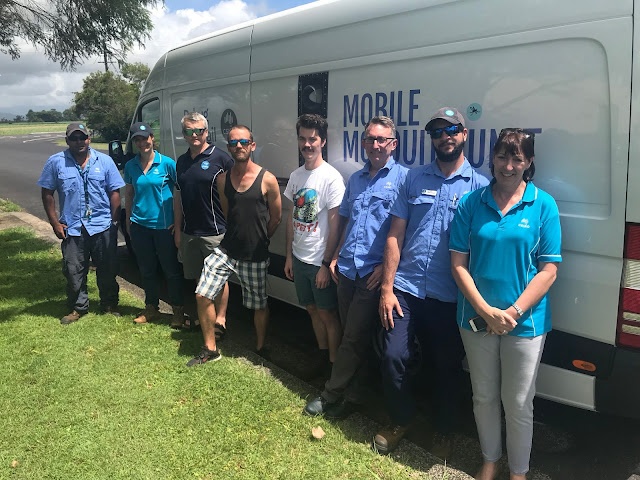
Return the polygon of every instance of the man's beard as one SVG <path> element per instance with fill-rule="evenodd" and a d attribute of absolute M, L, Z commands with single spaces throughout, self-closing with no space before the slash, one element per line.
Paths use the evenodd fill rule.
<path fill-rule="evenodd" d="M 452 162 L 458 159 L 460 155 L 464 148 L 466 142 L 464 140 L 459 144 L 449 153 L 445 153 L 441 151 L 436 147 L 434 145 L 434 148 L 437 159 L 443 162 L 448 163 Z"/>

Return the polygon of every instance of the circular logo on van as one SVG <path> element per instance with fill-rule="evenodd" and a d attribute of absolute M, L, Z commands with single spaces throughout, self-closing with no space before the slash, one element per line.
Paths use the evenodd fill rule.
<path fill-rule="evenodd" d="M 472 121 L 479 120 L 482 115 L 482 106 L 478 103 L 471 103 L 467 108 L 467 117 Z"/>
<path fill-rule="evenodd" d="M 221 128 L 224 138 L 227 139 L 230 129 L 234 126 L 238 124 L 236 115 L 234 111 L 230 109 L 226 109 L 222 114 L 221 119 Z"/>

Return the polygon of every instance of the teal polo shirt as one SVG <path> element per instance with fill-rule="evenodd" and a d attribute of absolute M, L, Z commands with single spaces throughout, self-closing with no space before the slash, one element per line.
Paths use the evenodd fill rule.
<path fill-rule="evenodd" d="M 176 164 L 174 160 L 155 151 L 153 163 L 145 174 L 141 167 L 139 154 L 126 163 L 124 171 L 124 180 L 126 184 L 131 184 L 134 189 L 134 196 L 131 213 L 131 221 L 146 228 L 155 229 L 166 229 L 174 223 L 173 198 L 173 189 L 176 182 Z"/>
<path fill-rule="evenodd" d="M 561 262 L 561 230 L 558 208 L 553 198 L 530 182 L 527 185 L 522 200 L 514 206 L 503 216 L 490 191 L 494 181 L 490 185 L 467 195 L 461 200 L 451 227 L 449 245 L 449 250 L 469 254 L 469 271 L 479 292 L 489 305 L 504 310 L 513 304 L 538 272 L 539 262 Z M 538 336 L 551 330 L 551 310 L 547 293 L 535 306 L 524 312 L 517 327 L 508 334 L 523 337 Z M 458 297 L 457 320 L 459 326 L 471 330 L 468 320 L 477 315 L 468 300 L 459 292 Z"/>

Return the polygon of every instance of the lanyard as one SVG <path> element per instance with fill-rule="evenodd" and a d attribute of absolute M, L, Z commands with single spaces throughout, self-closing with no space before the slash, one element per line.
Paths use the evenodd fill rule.
<path fill-rule="evenodd" d="M 85 211 L 84 218 L 87 218 L 90 222 L 92 213 L 89 203 L 88 178 L 90 170 L 91 164 L 91 158 L 89 158 L 86 168 L 85 167 L 84 172 L 81 167 L 76 162 L 75 164 L 77 169 L 83 181 L 85 198 Z"/>

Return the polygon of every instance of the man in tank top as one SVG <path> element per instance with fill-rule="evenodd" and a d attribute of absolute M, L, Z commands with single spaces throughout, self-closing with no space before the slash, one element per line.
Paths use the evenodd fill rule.
<path fill-rule="evenodd" d="M 186 364 L 191 366 L 218 360 L 221 356 L 216 346 L 215 335 L 216 305 L 214 301 L 232 273 L 236 273 L 241 283 L 244 307 L 254 310 L 254 322 L 257 337 L 256 352 L 264 355 L 264 345 L 269 315 L 267 303 L 266 282 L 269 259 L 269 240 L 274 233 L 281 220 L 281 202 L 279 186 L 275 176 L 252 161 L 251 156 L 256 147 L 251 131 L 244 125 L 235 125 L 228 133 L 228 150 L 236 163 L 230 170 L 218 176 L 217 183 L 221 206 L 226 218 L 226 233 L 223 240 L 205 260 L 204 265 L 196 291 L 198 314 L 204 338 L 204 344 L 199 354 Z"/>

